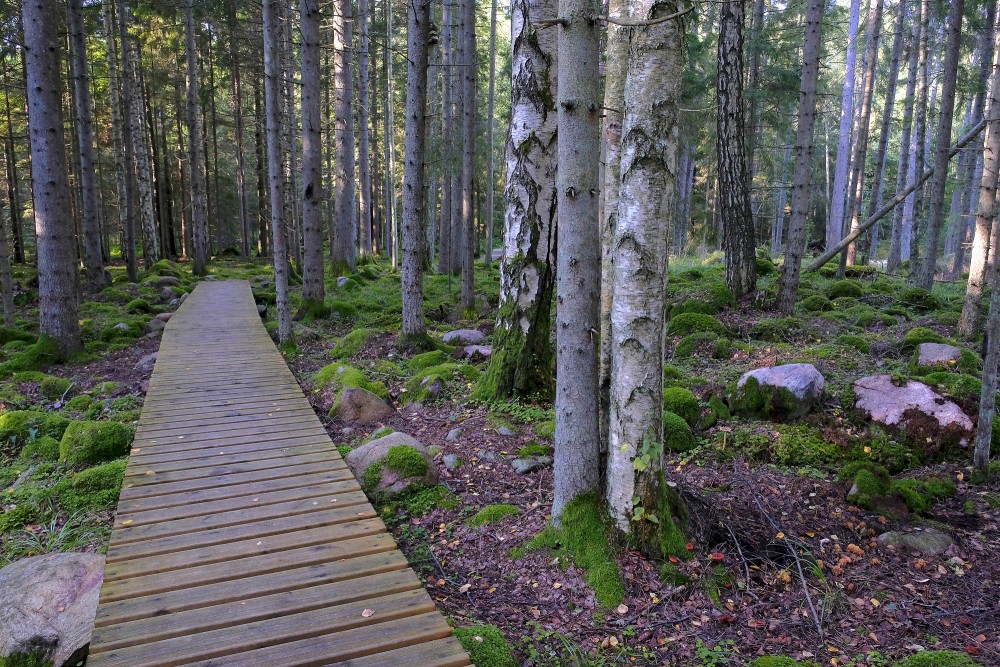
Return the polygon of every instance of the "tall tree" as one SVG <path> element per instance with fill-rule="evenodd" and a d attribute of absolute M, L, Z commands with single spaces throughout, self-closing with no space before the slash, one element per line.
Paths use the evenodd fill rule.
<path fill-rule="evenodd" d="M 319 26 L 320 20 L 318 0 L 301 0 L 300 11 L 301 55 L 302 171 L 302 204 L 303 238 L 302 288 L 303 310 L 321 313 L 324 308 L 324 272 L 322 206 L 323 198 L 321 122 L 320 30 Z"/>
<path fill-rule="evenodd" d="M 335 120 L 336 171 L 335 176 L 335 245 L 331 249 L 333 276 L 356 271 L 355 218 L 356 213 L 354 173 L 353 86 L 351 49 L 352 45 L 352 0 L 337 0 L 334 4 L 332 20 L 336 103 Z"/>
<path fill-rule="evenodd" d="M 599 51 L 597 27 L 593 17 L 599 12 L 595 0 L 559 0 L 557 104 L 559 134 L 558 149 L 557 204 L 558 224 L 556 353 L 557 357 L 555 458 L 554 467 L 555 488 L 552 511 L 553 519 L 557 524 L 565 507 L 578 496 L 596 490 L 599 482 L 598 369 L 598 342 L 600 282 L 600 237 L 597 217 L 599 188 L 600 135 Z"/>
<path fill-rule="evenodd" d="M 423 264 L 422 260 L 424 211 L 426 193 L 424 188 L 428 52 L 430 35 L 430 0 L 410 0 L 407 4 L 407 33 L 408 37 L 407 56 L 407 88 L 405 124 L 403 209 L 402 232 L 402 327 L 400 344 L 405 347 L 425 348 L 428 342 L 424 320 L 423 295 Z"/>
<path fill-rule="evenodd" d="M 244 257 L 250 257 L 251 235 L 244 146 L 244 132 L 243 103 L 240 58 L 237 42 L 237 0 L 227 0 L 227 6 L 229 29 L 229 46 L 232 71 L 232 102 L 235 130 L 236 183 L 239 208 L 239 223 L 241 239 L 241 251 Z"/>
<path fill-rule="evenodd" d="M 754 290 L 756 285 L 755 248 L 755 232 L 748 190 L 743 92 L 743 27 L 745 19 L 745 0 L 735 0 L 720 4 L 720 24 L 718 41 L 717 108 L 717 148 L 720 210 L 723 228 L 726 263 L 726 284 L 737 299 Z"/>
<path fill-rule="evenodd" d="M 935 151 L 935 173 L 932 178 L 929 195 L 927 230 L 925 238 L 925 255 L 920 263 L 919 271 L 911 274 L 911 283 L 924 289 L 931 289 L 936 271 L 936 264 L 940 232 L 943 220 L 947 184 L 957 79 L 961 45 L 961 35 L 964 6 L 964 0 L 951 0 L 948 20 L 947 43 L 943 68 Z"/>
<path fill-rule="evenodd" d="M 919 50 L 917 46 L 920 37 L 921 25 L 920 17 L 921 3 L 917 0 L 916 7 L 917 13 L 914 19 L 910 39 L 906 47 L 909 51 L 907 80 L 904 103 L 896 187 L 898 193 L 914 178 L 915 168 L 910 159 L 912 152 L 912 131 L 919 62 Z M 891 231 L 890 245 L 886 266 L 887 271 L 891 273 L 897 270 L 901 261 L 903 245 L 905 206 L 899 206 L 894 212 Z"/>
<path fill-rule="evenodd" d="M 473 206 L 475 160 L 475 126 L 476 114 L 475 91 L 476 57 L 475 34 L 475 0 L 460 0 L 461 24 L 460 38 L 462 43 L 462 138 L 461 207 L 462 243 L 461 306 L 464 313 L 470 314 L 475 312 L 474 261 L 477 244 Z"/>
<path fill-rule="evenodd" d="M 612 358 L 608 423 L 607 497 L 610 512 L 620 533 L 635 535 L 641 550 L 652 555 L 665 555 L 662 536 L 673 523 L 672 510 L 664 500 L 669 492 L 663 476 L 664 431 L 663 412 L 663 371 L 668 244 L 678 158 L 678 145 L 674 138 L 684 56 L 684 30 L 682 21 L 662 19 L 678 14 L 678 0 L 635 0 L 630 3 L 630 21 L 651 23 L 635 29 L 630 42 L 621 147 L 619 212 L 613 241 Z M 725 18 L 720 39 L 720 66 L 730 70 L 720 77 L 720 95 L 736 95 L 737 99 L 719 99 L 731 118 L 720 123 L 728 133 L 742 137 L 741 87 L 723 81 L 724 77 L 741 75 L 742 67 L 729 61 L 735 54 L 723 54 L 722 49 L 742 49 L 742 37 L 726 34 Z M 738 3 L 727 3 L 740 22 Z M 744 161 L 742 139 L 738 139 L 739 161 Z M 749 239 L 753 271 L 753 233 Z"/>
<path fill-rule="evenodd" d="M 453 188 L 452 183 L 452 141 L 446 141 L 442 147 L 441 156 L 442 167 L 441 204 L 438 267 L 438 273 L 451 273 L 453 269 L 452 260 L 452 245 L 457 243 L 458 239 L 454 239 L 452 233 Z M 442 64 L 441 99 L 442 103 L 441 112 L 443 128 L 449 133 L 453 127 L 452 80 L 454 73 L 454 66 L 452 48 L 452 11 L 451 2 L 442 2 L 442 21 L 441 52 Z M 514 106 L 512 99 L 512 111 Z"/>
<path fill-rule="evenodd" d="M 480 400 L 551 392 L 553 377 L 553 351 L 551 345 L 551 303 L 556 280 L 556 224 L 557 118 L 556 105 L 557 34 L 546 26 L 557 17 L 557 0 L 515 0 L 511 7 L 512 61 L 511 117 L 506 144 L 505 214 L 503 254 L 500 269 L 500 298 L 493 352 L 486 372 L 473 392 Z M 448 213 L 442 200 L 442 216 Z"/>
<path fill-rule="evenodd" d="M 823 14 L 825 0 L 809 0 L 806 8 L 801 77 L 795 146 L 791 203 L 791 214 L 788 226 L 788 238 L 785 250 L 785 257 L 780 279 L 777 306 L 781 312 L 790 313 L 794 311 L 806 239 L 806 219 L 810 206 L 810 184 L 811 162 L 816 111 L 816 101 Z"/>
<path fill-rule="evenodd" d="M 851 0 L 850 8 L 844 82 L 841 103 L 841 109 L 835 171 L 833 186 L 830 218 L 827 222 L 826 245 L 827 250 L 838 242 L 841 236 L 847 198 L 848 178 L 851 155 L 851 126 L 854 113 L 854 98 L 856 73 L 857 41 L 860 16 L 860 0 Z"/>
<path fill-rule="evenodd" d="M 920 176 L 920 167 L 925 164 L 925 137 L 927 130 L 929 73 L 928 60 L 929 51 L 928 47 L 930 28 L 930 7 L 929 0 L 921 0 L 921 24 L 919 40 L 917 44 L 918 56 L 917 82 L 912 139 L 913 151 L 910 157 L 910 165 L 914 172 L 914 179 Z M 901 238 L 901 256 L 910 262 L 909 270 L 911 275 L 919 274 L 918 259 L 919 238 L 922 226 L 924 203 L 923 188 L 917 188 L 905 204 L 903 227 Z"/>
<path fill-rule="evenodd" d="M 489 86 L 487 112 L 486 156 L 487 160 L 486 199 L 487 212 L 486 217 L 486 248 L 484 258 L 484 262 L 487 267 L 491 264 L 493 257 L 495 204 L 494 189 L 495 174 L 494 165 L 494 116 L 496 92 L 496 44 L 497 22 L 497 0 L 491 0 L 491 10 L 489 46 Z"/>
<path fill-rule="evenodd" d="M 203 129 L 199 111 L 200 103 L 199 77 L 194 14 L 194 0 L 185 0 L 186 108 L 186 119 L 188 135 L 188 156 L 190 179 L 190 195 L 193 256 L 193 272 L 197 275 L 205 275 L 207 270 L 209 247 L 207 211 Z"/>
<path fill-rule="evenodd" d="M 96 162 L 91 104 L 89 66 L 87 62 L 86 39 L 82 0 L 70 0 L 69 9 L 70 44 L 74 67 L 74 101 L 75 105 L 81 197 L 83 212 L 83 259 L 87 274 L 87 289 L 93 293 L 99 291 L 111 281 L 104 267 L 101 245 L 100 203 L 95 168 Z"/>
<path fill-rule="evenodd" d="M 293 341 L 292 324 L 288 291 L 289 275 L 287 240 L 285 229 L 285 210 L 282 204 L 284 179 L 282 175 L 283 161 L 281 151 L 280 109 L 282 104 L 279 53 L 282 47 L 281 28 L 279 21 L 279 5 L 283 0 L 264 0 L 263 9 L 264 73 L 268 176 L 270 195 L 272 251 L 275 276 L 276 306 L 278 313 L 278 337 L 282 344 Z"/>
<path fill-rule="evenodd" d="M 32 159 L 32 177 L 34 189 L 34 212 L 37 241 L 39 312 L 39 328 L 41 335 L 52 339 L 56 345 L 59 357 L 64 358 L 83 349 L 77 310 L 77 277 L 74 261 L 73 221 L 70 212 L 68 170 L 63 142 L 62 98 L 60 88 L 60 9 L 55 0 L 26 0 L 22 5 L 29 134 Z"/>
<path fill-rule="evenodd" d="M 369 89 L 370 10 L 368 0 L 358 0 L 359 41 L 358 58 L 358 161 L 359 199 L 359 249 L 361 257 L 369 255 L 373 251 L 372 236 L 372 185 L 369 140 L 369 118 L 370 114 Z"/>

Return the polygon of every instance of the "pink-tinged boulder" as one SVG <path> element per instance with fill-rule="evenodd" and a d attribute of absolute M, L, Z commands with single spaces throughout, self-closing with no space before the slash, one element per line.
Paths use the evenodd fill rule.
<path fill-rule="evenodd" d="M 930 370 L 941 369 L 948 369 L 954 367 L 957 363 L 963 351 L 959 348 L 952 345 L 940 343 L 922 343 L 918 347 L 915 353 L 915 362 L 918 368 Z"/>
<path fill-rule="evenodd" d="M 862 377 L 854 383 L 855 407 L 873 422 L 902 432 L 922 450 L 926 459 L 931 460 L 939 458 L 943 451 L 957 447 L 966 447 L 974 434 L 974 426 L 971 420 L 957 404 L 938 394 L 926 384 L 911 380 L 897 386 L 890 375 Z"/>
<path fill-rule="evenodd" d="M 809 413 L 822 399 L 825 382 L 823 375 L 810 363 L 794 363 L 752 370 L 742 376 L 729 396 L 729 403 L 733 410 L 739 414 L 758 416 L 776 420 L 799 418 Z"/>

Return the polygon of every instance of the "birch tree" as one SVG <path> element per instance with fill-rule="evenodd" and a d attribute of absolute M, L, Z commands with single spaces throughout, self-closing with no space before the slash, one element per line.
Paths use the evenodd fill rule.
<path fill-rule="evenodd" d="M 745 19 L 745 0 L 723 2 L 720 6 L 720 28 L 718 40 L 717 109 L 717 136 L 716 141 L 719 175 L 719 199 L 723 230 L 726 261 L 726 285 L 738 299 L 756 288 L 755 233 L 748 188 L 743 93 L 743 26 Z"/>
<path fill-rule="evenodd" d="M 673 209 L 678 150 L 676 138 L 677 108 L 684 62 L 684 23 L 675 19 L 646 24 L 632 32 L 625 85 L 620 164 L 621 187 L 618 218 L 613 237 L 613 290 L 611 306 L 612 355 L 608 425 L 607 500 L 612 517 L 620 533 L 635 535 L 642 551 L 658 557 L 671 548 L 663 537 L 670 531 L 676 532 L 663 473 L 663 371 L 668 242 Z M 652 22 L 678 13 L 678 0 L 632 0 L 629 5 L 630 22 Z M 720 49 L 742 48 L 742 39 L 737 37 L 724 48 L 725 35 L 720 36 Z M 732 118 L 743 132 L 742 112 Z"/>
<path fill-rule="evenodd" d="M 407 348 L 423 349 L 428 347 L 423 305 L 423 266 L 422 259 L 424 212 L 426 192 L 424 187 L 425 161 L 427 77 L 430 30 L 430 0 L 410 0 L 407 4 L 407 89 L 405 123 L 402 240 L 402 326 L 400 345 Z"/>
<path fill-rule="evenodd" d="M 806 219 L 809 210 L 811 162 L 816 111 L 816 95 L 822 32 L 822 19 L 825 6 L 824 0 L 807 0 L 802 55 L 802 68 L 796 131 L 790 218 L 788 225 L 788 236 L 780 279 L 777 306 L 780 311 L 791 314 L 794 310 L 806 238 Z"/>
<path fill-rule="evenodd" d="M 557 114 L 556 109 L 557 33 L 546 26 L 557 17 L 557 0 L 514 0 L 511 6 L 512 56 L 511 118 L 505 151 L 506 170 L 504 242 L 500 271 L 500 300 L 492 355 L 486 372 L 475 389 L 474 396 L 482 400 L 551 392 L 553 377 L 553 352 L 550 341 L 551 323 L 551 302 L 556 281 L 556 236 Z M 446 214 L 446 205 L 442 201 L 442 215 Z"/>
<path fill-rule="evenodd" d="M 442 190 L 440 221 L 438 268 L 438 273 L 451 273 L 453 269 L 452 256 L 452 245 L 457 243 L 458 239 L 453 238 L 452 230 L 453 166 L 451 158 L 453 141 L 444 142 L 441 155 Z M 445 1 L 442 6 L 441 54 L 442 62 L 441 101 L 441 114 L 443 127 L 448 133 L 453 129 L 452 80 L 454 73 L 454 58 L 452 48 L 452 13 L 451 2 Z M 512 17 L 515 10 L 512 4 Z M 512 114 L 514 106 L 512 99 Z"/>
<path fill-rule="evenodd" d="M 369 89 L 370 10 L 368 0 L 358 0 L 359 39 L 358 60 L 358 156 L 359 204 L 359 252 L 362 257 L 368 256 L 373 251 L 372 234 L 372 186 L 369 133 L 369 118 L 370 114 Z"/>
<path fill-rule="evenodd" d="M 237 0 L 228 0 L 227 5 L 229 28 L 229 40 L 230 58 L 232 65 L 232 100 L 235 128 L 236 172 L 237 193 L 239 205 L 239 223 L 241 235 L 241 251 L 244 257 L 249 257 L 251 236 L 248 197 L 245 169 L 244 132 L 243 102 L 240 60 L 237 45 L 236 31 L 237 27 Z"/>
<path fill-rule="evenodd" d="M 899 162 L 897 166 L 896 192 L 901 191 L 915 176 L 915 168 L 911 161 L 913 120 L 919 60 L 919 51 L 917 44 L 919 40 L 921 28 L 920 14 L 922 5 L 917 0 L 916 7 L 917 14 L 914 19 L 909 42 L 906 48 L 909 50 L 907 80 L 904 101 L 904 111 L 902 120 Z M 894 272 L 898 269 L 902 255 L 902 240 L 904 229 L 905 206 L 899 206 L 894 212 L 891 230 L 890 246 L 886 266 L 887 272 Z"/>
<path fill-rule="evenodd" d="M 335 227 L 334 246 L 331 250 L 333 276 L 355 271 L 357 250 L 354 241 L 356 208 L 354 175 L 353 82 L 351 65 L 352 5 L 351 0 L 337 0 L 333 6 L 332 26 L 333 36 L 335 91 L 336 95 L 335 124 L 336 169 L 335 174 Z"/>
<path fill-rule="evenodd" d="M 197 275 L 206 275 L 209 250 L 204 152 L 205 147 L 199 110 L 200 105 L 199 79 L 194 14 L 194 0 L 185 0 L 186 105 L 186 118 L 188 134 L 188 157 L 190 177 L 190 195 L 193 254 L 193 272 Z M 265 6 L 271 4 L 269 0 L 265 0 Z"/>
<path fill-rule="evenodd" d="M 74 66 L 73 88 L 76 117 L 79 174 L 80 173 L 83 216 L 83 259 L 87 274 L 87 290 L 95 294 L 110 282 L 109 276 L 104 267 L 101 245 L 100 202 L 95 169 L 95 157 L 89 69 L 87 61 L 86 40 L 82 0 L 70 0 L 69 9 L 70 45 Z"/>
<path fill-rule="evenodd" d="M 276 305 L 278 313 L 278 339 L 283 344 L 292 342 L 292 324 L 288 291 L 289 273 L 287 239 L 285 231 L 285 213 L 283 204 L 283 187 L 281 143 L 280 110 L 282 104 L 279 55 L 282 45 L 278 6 L 283 0 L 263 0 L 264 73 L 268 176 L 271 205 L 271 244 L 275 277 Z"/>
<path fill-rule="evenodd" d="M 580 495 L 596 490 L 599 482 L 599 438 L 597 389 L 600 279 L 598 211 L 600 142 L 599 48 L 596 22 L 592 18 L 599 12 L 595 0 L 559 0 L 557 121 L 559 129 L 557 191 L 558 228 L 556 353 L 557 363 L 553 521 L 557 523 L 566 505 Z"/>
<path fill-rule="evenodd" d="M 321 120 L 320 33 L 319 25 L 320 21 L 318 0 L 300 0 L 301 63 L 302 163 L 302 204 L 303 238 L 302 290 L 303 310 L 316 314 L 324 313 L 324 271 L 322 210 L 323 194 Z"/>
<path fill-rule="evenodd" d="M 854 111 L 854 97 L 856 72 L 857 42 L 860 14 L 860 0 L 851 0 L 850 8 L 844 82 L 841 103 L 841 111 L 830 217 L 827 223 L 826 246 L 827 250 L 841 239 L 847 197 L 849 168 L 851 156 L 851 128 Z"/>
<path fill-rule="evenodd" d="M 41 336 L 50 338 L 55 344 L 61 359 L 83 349 L 77 307 L 77 281 L 67 164 L 63 141 L 62 98 L 60 88 L 60 6 L 53 0 L 26 0 L 22 4 L 29 138 L 32 159 L 33 205 L 37 242 L 39 313 L 39 329 Z"/>

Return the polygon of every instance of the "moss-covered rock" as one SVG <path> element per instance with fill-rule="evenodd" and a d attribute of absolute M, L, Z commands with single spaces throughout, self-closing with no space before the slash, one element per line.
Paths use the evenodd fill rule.
<path fill-rule="evenodd" d="M 437 483 L 437 471 L 432 462 L 432 458 L 423 445 L 413 437 L 401 432 L 395 432 L 364 444 L 346 453 L 344 459 L 352 472 L 368 494 L 382 501 L 414 488 L 432 486 Z"/>
<path fill-rule="evenodd" d="M 903 290 L 898 296 L 898 300 L 904 305 L 914 312 L 927 312 L 936 310 L 942 307 L 941 301 L 929 291 L 921 288 L 913 287 Z"/>
<path fill-rule="evenodd" d="M 687 452 L 694 448 L 697 444 L 690 426 L 681 416 L 665 410 L 663 417 L 664 436 L 664 446 L 667 450 L 680 453 Z"/>
<path fill-rule="evenodd" d="M 716 334 L 718 336 L 728 336 L 729 332 L 723 324 L 709 314 L 689 312 L 678 315 L 670 320 L 668 327 L 668 334 L 674 336 L 686 336 L 695 332 L 708 332 Z"/>
<path fill-rule="evenodd" d="M 28 443 L 46 436 L 58 439 L 62 437 L 70 421 L 66 418 L 59 414 L 39 411 L 13 411 L 0 415 L 0 446 L 18 452 Z"/>
<path fill-rule="evenodd" d="M 930 477 L 926 478 L 910 478 L 892 481 L 888 493 L 898 496 L 912 513 L 919 515 L 926 514 L 938 501 L 954 497 L 956 493 L 956 485 L 951 479 L 940 477 Z"/>
<path fill-rule="evenodd" d="M 966 654 L 954 651 L 938 650 L 934 650 L 917 653 L 894 663 L 892 667 L 982 667 L 982 665 Z"/>
<path fill-rule="evenodd" d="M 546 421 L 539 422 L 534 425 L 535 436 L 540 439 L 547 440 L 551 440 L 554 438 L 555 430 L 555 420 L 544 420 Z"/>
<path fill-rule="evenodd" d="M 731 409 L 738 414 L 761 417 L 777 420 L 794 419 L 808 414 L 822 399 L 825 383 L 823 376 L 810 364 L 798 363 L 758 369 L 745 374 L 728 391 L 728 402 Z"/>
<path fill-rule="evenodd" d="M 152 310 L 148 301 L 142 298 L 138 298 L 131 301 L 125 306 L 125 310 L 130 313 L 148 313 Z"/>
<path fill-rule="evenodd" d="M 402 403 L 407 404 L 419 402 L 424 403 L 440 398 L 450 383 L 457 381 L 472 383 L 479 379 L 480 371 L 474 366 L 463 363 L 444 363 L 439 365 L 426 368 L 414 375 L 405 385 L 405 391 L 401 397 Z"/>
<path fill-rule="evenodd" d="M 407 366 L 411 371 L 416 372 L 447 363 L 452 359 L 447 354 L 440 350 L 434 350 L 415 355 L 407 362 Z"/>
<path fill-rule="evenodd" d="M 330 358 L 337 360 L 344 359 L 348 359 L 359 353 L 373 333 L 372 329 L 354 329 L 348 334 L 338 340 L 330 350 L 329 354 Z"/>
<path fill-rule="evenodd" d="M 755 260 L 756 275 L 759 277 L 771 275 L 777 273 L 777 267 L 770 259 L 758 256 Z"/>
<path fill-rule="evenodd" d="M 952 342 L 937 332 L 925 327 L 916 327 L 906 332 L 903 339 L 901 348 L 905 351 L 909 351 L 914 349 L 922 343 L 929 343 L 952 344 Z"/>
<path fill-rule="evenodd" d="M 4 327 L 0 326 L 0 344 L 6 345 L 13 342 L 32 343 L 36 341 L 36 337 L 29 332 L 19 329 L 11 327 Z"/>
<path fill-rule="evenodd" d="M 476 667 L 518 667 L 519 663 L 516 659 L 510 646 L 498 628 L 492 625 L 481 625 L 462 628 L 455 628 L 454 633 Z"/>
<path fill-rule="evenodd" d="M 108 421 L 73 421 L 67 426 L 60 442 L 60 460 L 71 465 L 100 463 L 124 456 L 128 453 L 134 436 L 134 431 L 129 425 Z"/>
<path fill-rule="evenodd" d="M 127 460 L 121 459 L 85 469 L 62 480 L 56 485 L 55 494 L 61 507 L 68 513 L 100 511 L 107 511 L 115 508 L 123 481 Z"/>
<path fill-rule="evenodd" d="M 869 343 L 865 339 L 860 336 L 849 334 L 842 334 L 837 337 L 837 343 L 845 347 L 850 348 L 864 354 L 870 354 L 871 350 Z"/>
<path fill-rule="evenodd" d="M 792 340 L 807 332 L 807 326 L 800 320 L 793 317 L 783 317 L 781 318 L 773 318 L 759 321 L 751 327 L 750 336 L 755 339 L 770 342 L 780 342 Z"/>
<path fill-rule="evenodd" d="M 359 312 L 356 306 L 347 301 L 339 300 L 333 300 L 329 302 L 329 310 L 330 314 L 333 319 L 353 319 L 358 317 Z"/>
<path fill-rule="evenodd" d="M 70 389 L 73 384 L 70 380 L 53 376 L 46 376 L 39 384 L 39 392 L 42 397 L 51 400 L 62 398 Z"/>
<path fill-rule="evenodd" d="M 717 359 L 725 359 L 732 356 L 732 343 L 726 338 L 722 338 L 712 332 L 696 332 L 682 338 L 674 348 L 674 357 L 680 359 L 703 355 L 709 357 Z"/>
<path fill-rule="evenodd" d="M 669 387 L 664 389 L 663 393 L 665 410 L 673 413 L 683 418 L 685 422 L 692 426 L 696 424 L 701 413 L 701 409 L 698 400 L 690 390 L 682 387 Z"/>
<path fill-rule="evenodd" d="M 821 312 L 831 310 L 833 305 L 827 297 L 817 294 L 806 298 L 801 301 L 800 304 L 803 309 L 810 312 Z"/>
<path fill-rule="evenodd" d="M 19 371 L 37 370 L 47 365 L 64 360 L 57 342 L 52 338 L 43 335 L 37 342 L 25 349 L 20 351 L 9 360 L 0 365 L 0 378 L 5 378 Z"/>
<path fill-rule="evenodd" d="M 846 279 L 835 282 L 827 288 L 826 292 L 827 298 L 834 299 L 841 297 L 847 297 L 858 298 L 864 295 L 864 291 L 861 285 L 855 281 Z"/>
<path fill-rule="evenodd" d="M 28 441 L 23 447 L 20 452 L 20 458 L 24 460 L 39 460 L 53 462 L 58 461 L 60 452 L 59 448 L 60 444 L 58 440 L 48 434 Z"/>
<path fill-rule="evenodd" d="M 469 526 L 481 526 L 497 522 L 509 516 L 513 516 L 519 514 L 520 510 L 515 506 L 507 504 L 498 504 L 484 507 L 466 521 Z"/>
<path fill-rule="evenodd" d="M 381 382 L 368 380 L 362 371 L 346 364 L 337 362 L 324 367 L 313 376 L 313 391 L 320 391 L 326 389 L 330 389 L 336 392 L 348 387 L 364 389 L 384 399 L 389 397 L 388 390 Z"/>

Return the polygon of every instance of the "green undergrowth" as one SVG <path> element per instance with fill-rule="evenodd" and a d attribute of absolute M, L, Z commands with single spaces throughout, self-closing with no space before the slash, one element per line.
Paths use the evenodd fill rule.
<path fill-rule="evenodd" d="M 897 661 L 893 663 L 893 667 L 981 667 L 981 664 L 967 654 L 954 651 L 938 650 L 923 651 Z"/>
<path fill-rule="evenodd" d="M 342 388 L 359 388 L 364 389 L 384 399 L 389 397 L 388 391 L 382 382 L 368 380 L 363 372 L 358 369 L 343 363 L 333 363 L 324 367 L 313 376 L 313 388 L 315 392 L 328 388 L 335 392 L 339 392 Z"/>
<path fill-rule="evenodd" d="M 519 514 L 520 510 L 515 506 L 507 504 L 500 504 L 483 507 L 474 515 L 468 519 L 466 523 L 471 526 L 481 526 L 494 523 L 500 521 L 509 516 L 513 516 Z"/>
<path fill-rule="evenodd" d="M 470 627 L 456 628 L 454 632 L 476 667 L 518 667 L 520 663 L 516 659 L 509 644 L 499 629 L 492 625 L 479 625 Z"/>

